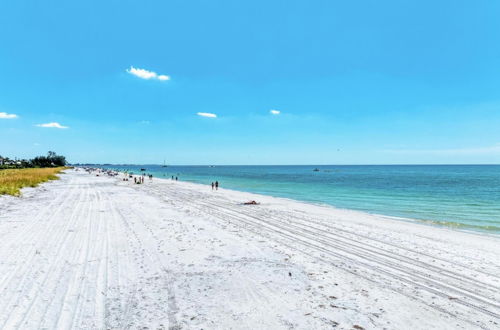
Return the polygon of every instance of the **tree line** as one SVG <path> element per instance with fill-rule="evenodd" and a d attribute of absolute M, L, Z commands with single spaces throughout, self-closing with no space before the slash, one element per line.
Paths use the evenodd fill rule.
<path fill-rule="evenodd" d="M 0 156 L 0 169 L 11 168 L 26 168 L 49 167 L 54 167 L 65 166 L 67 163 L 65 156 L 59 155 L 52 151 L 48 151 L 47 156 L 38 156 L 32 159 L 16 159 L 12 160 L 7 157 Z"/>

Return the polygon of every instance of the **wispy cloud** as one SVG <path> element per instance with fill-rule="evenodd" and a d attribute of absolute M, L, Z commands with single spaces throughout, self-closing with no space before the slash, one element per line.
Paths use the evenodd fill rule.
<path fill-rule="evenodd" d="M 130 68 L 126 70 L 126 72 L 142 79 L 151 80 L 149 79 L 156 80 L 165 81 L 170 80 L 170 76 L 161 74 L 157 74 L 156 72 L 138 68 L 131 66 Z"/>
<path fill-rule="evenodd" d="M 278 115 L 282 112 L 281 111 L 273 109 L 271 109 L 270 112 L 270 114 L 274 115 Z"/>
<path fill-rule="evenodd" d="M 66 129 L 70 127 L 64 126 L 56 122 L 49 122 L 51 123 L 38 124 L 35 126 L 47 128 L 51 128 Z"/>
<path fill-rule="evenodd" d="M 489 154 L 500 154 L 500 142 L 495 145 L 489 146 L 485 146 L 466 148 L 460 148 L 438 149 L 389 149 L 381 150 L 382 152 L 395 154 L 422 155 L 466 155 Z"/>
<path fill-rule="evenodd" d="M 142 120 L 137 123 L 144 125 L 149 125 L 151 122 L 148 120 Z"/>
<path fill-rule="evenodd" d="M 199 116 L 211 118 L 217 118 L 217 115 L 212 113 L 198 112 L 197 115 Z"/>
<path fill-rule="evenodd" d="M 0 119 L 14 119 L 18 117 L 16 114 L 11 114 L 4 112 L 0 112 Z"/>

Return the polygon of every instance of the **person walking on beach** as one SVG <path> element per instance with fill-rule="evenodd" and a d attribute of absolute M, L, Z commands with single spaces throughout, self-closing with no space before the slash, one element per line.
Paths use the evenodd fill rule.
<path fill-rule="evenodd" d="M 215 183 L 215 187 L 217 191 L 218 190 L 219 184 L 217 180 Z"/>
<path fill-rule="evenodd" d="M 175 180 L 178 181 L 178 177 L 176 175 Z"/>
<path fill-rule="evenodd" d="M 214 190 L 214 182 L 211 183 L 212 190 Z"/>

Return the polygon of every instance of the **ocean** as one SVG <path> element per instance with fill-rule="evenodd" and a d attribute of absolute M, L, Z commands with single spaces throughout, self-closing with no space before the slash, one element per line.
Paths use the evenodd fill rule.
<path fill-rule="evenodd" d="M 146 172 L 160 178 L 169 178 L 173 175 L 184 181 L 207 184 L 217 180 L 221 187 L 237 190 L 293 199 L 312 203 L 327 204 L 335 207 L 362 211 L 423 222 L 428 224 L 500 234 L 500 165 L 403 165 L 343 166 L 339 165 L 281 166 L 174 166 L 163 167 L 158 165 L 98 165 L 100 167 L 122 171 L 131 171 L 138 175 L 141 168 L 145 168 Z"/>

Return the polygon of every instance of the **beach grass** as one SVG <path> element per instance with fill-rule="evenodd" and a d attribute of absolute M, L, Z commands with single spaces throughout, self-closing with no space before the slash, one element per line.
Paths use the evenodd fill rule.
<path fill-rule="evenodd" d="M 21 188 L 28 187 L 35 187 L 39 184 L 50 180 L 54 180 L 58 179 L 57 174 L 67 167 L 56 167 L 54 168 L 36 168 L 14 169 L 10 169 L 0 170 L 0 195 L 5 194 L 16 196 L 19 196 L 21 192 Z"/>

